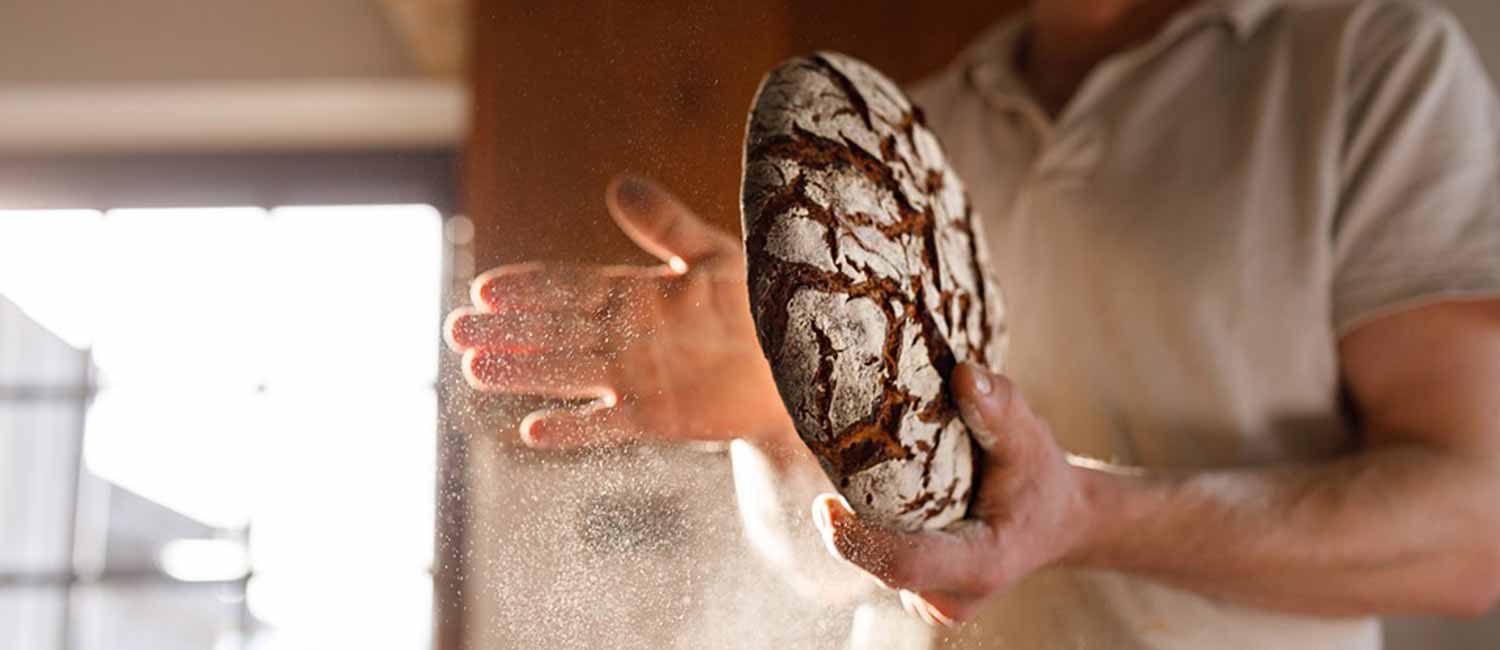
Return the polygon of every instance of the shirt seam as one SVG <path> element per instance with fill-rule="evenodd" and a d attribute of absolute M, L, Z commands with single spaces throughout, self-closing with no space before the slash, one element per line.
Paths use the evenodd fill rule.
<path fill-rule="evenodd" d="M 1500 297 L 1500 265 L 1467 267 L 1431 268 L 1416 272 L 1377 276 L 1359 276 L 1336 282 L 1331 303 L 1334 331 L 1340 334 L 1377 317 L 1420 305 L 1441 302 L 1448 299 L 1482 299 L 1486 297 Z M 1348 314 L 1340 314 L 1342 306 L 1351 308 Z"/>

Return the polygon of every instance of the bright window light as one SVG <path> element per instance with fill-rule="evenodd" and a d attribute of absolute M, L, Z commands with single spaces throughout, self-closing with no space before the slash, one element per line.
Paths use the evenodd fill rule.
<path fill-rule="evenodd" d="M 397 382 L 428 387 L 436 381 L 440 315 L 441 222 L 436 209 L 423 205 L 333 207 L 283 207 L 271 211 L 271 254 L 276 261 L 269 283 L 272 298 L 279 306 L 267 332 L 275 341 L 269 361 L 268 376 L 272 383 L 322 386 Z"/>
<path fill-rule="evenodd" d="M 257 571 L 294 574 L 328 572 L 359 574 L 385 569 L 424 572 L 430 567 L 433 532 L 436 403 L 430 389 L 369 389 L 322 392 L 283 392 L 272 389 L 267 396 L 267 421 L 258 443 L 264 454 L 274 459 L 274 481 L 264 481 L 256 492 L 256 518 L 249 537 Z"/>
<path fill-rule="evenodd" d="M 437 408 L 431 393 L 405 390 L 354 390 L 330 395 L 312 392 L 284 395 L 272 390 L 269 402 L 274 440 L 267 447 L 279 458 L 276 481 L 259 492 L 258 514 L 249 535 L 255 572 L 247 595 L 250 612 L 273 627 L 285 647 L 418 647 L 427 639 L 429 619 L 412 613 L 430 611 L 429 567 L 432 561 L 435 453 L 432 431 Z"/>
<path fill-rule="evenodd" d="M 88 211 L 0 212 L 0 291 L 38 322 L 80 348 L 91 347 L 101 383 L 86 416 L 83 457 L 90 474 L 222 533 L 223 537 L 169 541 L 155 552 L 158 566 L 168 575 L 184 582 L 234 580 L 251 573 L 244 606 L 264 625 L 243 647 L 270 650 L 337 647 L 424 648 L 431 628 L 430 566 L 433 559 L 438 367 L 443 223 L 436 209 L 423 205 L 373 206 L 246 207 Z"/>
<path fill-rule="evenodd" d="M 251 496 L 266 475 L 274 472 L 274 466 L 268 466 L 259 439 L 265 428 L 260 397 L 249 391 L 233 393 L 203 390 L 180 384 L 169 386 L 103 389 L 87 416 L 84 457 L 91 472 L 108 481 L 211 527 L 239 528 L 251 521 Z"/>
<path fill-rule="evenodd" d="M 0 211 L 0 293 L 16 304 L 34 320 L 74 347 L 85 349 L 91 342 L 93 318 L 98 293 L 96 265 L 102 213 L 92 210 L 35 210 L 31 211 Z"/>
<path fill-rule="evenodd" d="M 100 263 L 91 292 L 99 307 L 94 353 L 103 383 L 205 384 L 253 386 L 262 380 L 264 358 L 274 343 L 265 336 L 266 314 L 281 307 L 268 301 L 266 273 L 275 264 L 266 247 L 266 211 L 256 208 L 110 210 L 105 216 Z"/>
<path fill-rule="evenodd" d="M 187 582 L 226 581 L 243 578 L 250 570 L 249 558 L 242 544 L 234 540 L 220 539 L 180 539 L 168 543 L 159 551 L 158 563 L 166 573 L 174 578 Z"/>

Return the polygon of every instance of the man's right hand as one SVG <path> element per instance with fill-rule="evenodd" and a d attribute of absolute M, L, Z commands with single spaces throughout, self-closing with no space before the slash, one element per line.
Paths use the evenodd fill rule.
<path fill-rule="evenodd" d="M 472 306 L 455 310 L 446 321 L 444 336 L 453 350 L 463 352 L 462 372 L 473 390 L 596 400 L 586 407 L 531 412 L 520 424 L 521 439 L 534 447 L 563 448 L 635 439 L 721 441 L 742 437 L 779 446 L 795 435 L 757 342 L 749 309 L 744 255 L 737 239 L 702 222 L 685 205 L 650 181 L 628 176 L 615 179 L 606 190 L 606 206 L 617 224 L 638 246 L 662 260 L 661 266 L 570 266 L 530 263 L 502 266 L 481 274 L 471 285 Z"/>

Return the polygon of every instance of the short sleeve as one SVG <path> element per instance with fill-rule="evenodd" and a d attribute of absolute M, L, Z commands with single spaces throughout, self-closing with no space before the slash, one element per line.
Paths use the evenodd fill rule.
<path fill-rule="evenodd" d="M 1441 9 L 1393 2 L 1379 4 L 1354 28 L 1344 95 L 1344 133 L 1339 158 L 1339 188 L 1333 231 L 1332 313 L 1334 330 L 1341 335 L 1368 320 L 1409 307 L 1451 299 L 1500 297 L 1500 114 L 1494 89 L 1469 41 L 1454 18 Z"/>

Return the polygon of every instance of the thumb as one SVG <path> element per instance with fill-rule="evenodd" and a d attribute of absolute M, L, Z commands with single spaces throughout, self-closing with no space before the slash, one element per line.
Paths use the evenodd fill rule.
<path fill-rule="evenodd" d="M 877 523 L 865 521 L 856 515 L 842 496 L 829 493 L 816 496 L 813 505 L 813 521 L 830 553 L 862 569 L 890 588 L 917 590 L 957 590 L 965 592 L 982 591 L 986 572 L 982 569 L 989 561 L 981 538 L 970 533 L 983 530 L 981 522 L 970 521 L 942 530 L 904 532 L 887 528 Z"/>
<path fill-rule="evenodd" d="M 1021 397 L 1014 383 L 1003 375 L 992 373 L 975 364 L 966 362 L 955 369 L 953 375 L 954 392 L 960 413 L 977 443 L 990 454 L 1002 453 L 1006 447 L 1016 443 L 1041 426 L 1040 421 Z"/>
<path fill-rule="evenodd" d="M 675 197 L 651 181 L 632 175 L 621 175 L 612 180 L 606 191 L 606 201 L 610 214 L 625 234 L 640 247 L 665 262 L 679 273 L 686 271 L 689 264 L 734 249 L 738 243 L 724 233 L 706 224 Z"/>

